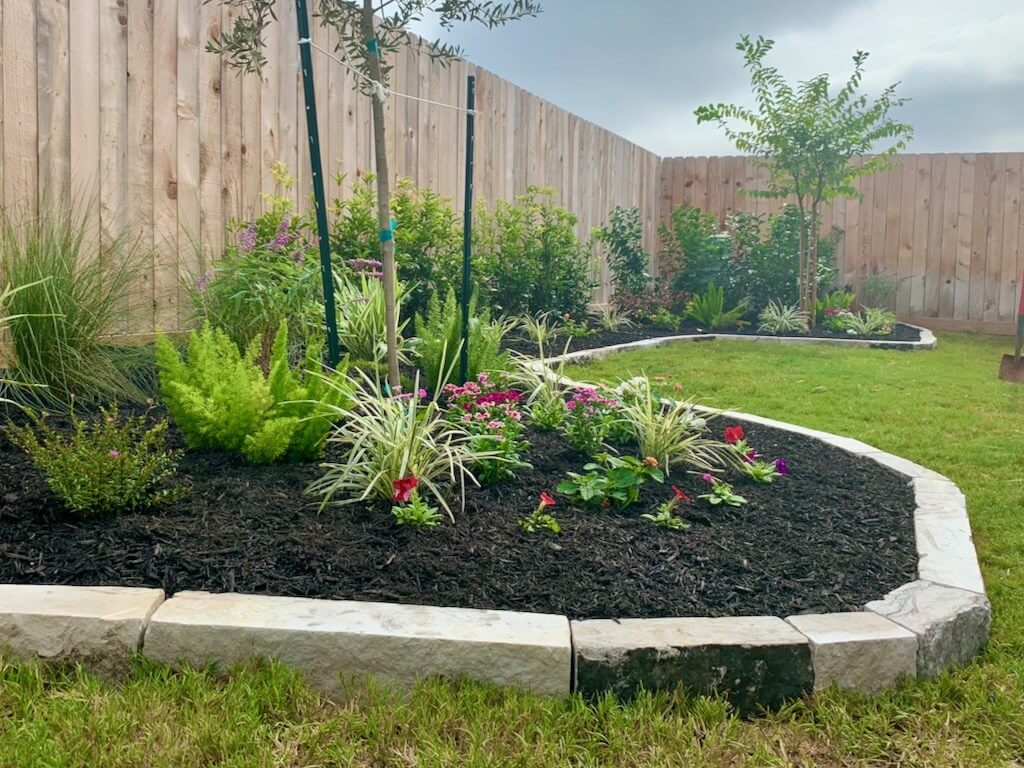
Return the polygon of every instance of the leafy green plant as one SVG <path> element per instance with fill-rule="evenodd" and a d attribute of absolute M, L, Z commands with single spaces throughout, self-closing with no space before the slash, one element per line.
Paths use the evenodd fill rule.
<path fill-rule="evenodd" d="M 737 507 L 747 503 L 747 499 L 736 494 L 730 484 L 725 482 L 710 474 L 705 473 L 702 478 L 709 484 L 711 488 L 707 494 L 702 494 L 698 497 L 715 506 L 723 505 Z"/>
<path fill-rule="evenodd" d="M 449 290 L 442 304 L 435 293 L 430 297 L 427 316 L 417 316 L 416 324 L 420 338 L 418 350 L 421 366 L 428 386 L 440 389 L 457 373 L 455 364 L 458 360 L 461 348 L 461 310 L 454 291 Z M 501 351 L 501 343 L 513 326 L 512 321 L 502 319 L 492 320 L 490 310 L 477 311 L 477 300 L 475 295 L 470 298 L 470 321 L 468 330 L 469 346 L 467 360 L 467 376 L 473 380 L 480 372 L 504 370 L 509 366 L 508 355 Z"/>
<path fill-rule="evenodd" d="M 275 336 L 282 323 L 287 324 L 291 338 L 298 340 L 321 331 L 324 320 L 321 269 L 314 238 L 305 219 L 296 214 L 289 191 L 296 182 L 280 162 L 271 169 L 277 185 L 276 193 L 263 195 L 265 212 L 249 222 L 231 222 L 227 230 L 231 236 L 222 259 L 192 280 L 190 299 L 193 323 L 200 326 L 205 322 L 224 331 L 241 350 L 255 337 L 260 337 L 261 350 L 260 357 L 264 370 L 269 370 L 269 353 Z"/>
<path fill-rule="evenodd" d="M 776 335 L 789 334 L 806 334 L 808 330 L 809 314 L 801 311 L 797 305 L 785 305 L 772 300 L 761 312 L 759 316 L 759 331 Z"/>
<path fill-rule="evenodd" d="M 602 454 L 593 462 L 583 466 L 585 474 L 568 472 L 569 479 L 560 482 L 557 487 L 558 491 L 583 504 L 599 507 L 613 506 L 623 508 L 639 500 L 639 489 L 648 479 L 663 483 L 664 475 L 656 460 L 650 457 L 644 460 L 631 456 L 616 457 L 609 454 Z"/>
<path fill-rule="evenodd" d="M 570 445 L 573 449 L 589 456 L 595 456 L 602 452 L 605 440 L 610 436 L 622 418 L 617 409 L 619 404 L 617 400 L 599 393 L 596 388 L 587 386 L 574 389 L 565 405 L 565 416 L 562 429 Z"/>
<path fill-rule="evenodd" d="M 419 479 L 414 476 L 410 476 L 393 481 L 393 489 L 392 500 L 396 502 L 391 511 L 398 525 L 422 528 L 436 527 L 441 521 L 441 515 L 438 509 L 428 504 L 419 494 L 418 489 Z"/>
<path fill-rule="evenodd" d="M 519 526 L 528 533 L 533 533 L 543 529 L 555 534 L 560 533 L 561 527 L 553 515 L 545 511 L 549 507 L 554 507 L 557 502 L 548 494 L 543 491 L 540 495 L 540 501 L 537 507 L 529 516 L 517 520 Z"/>
<path fill-rule="evenodd" d="M 646 513 L 641 515 L 641 518 L 649 520 L 659 527 L 671 530 L 682 530 L 688 528 L 689 524 L 675 514 L 676 507 L 681 503 L 687 503 L 692 500 L 676 486 L 672 486 L 673 497 L 659 505 L 655 514 Z"/>
<path fill-rule="evenodd" d="M 853 291 L 837 290 L 829 292 L 818 298 L 815 304 L 815 311 L 818 322 L 822 322 L 829 310 L 851 310 L 856 300 L 856 295 Z"/>
<path fill-rule="evenodd" d="M 608 332 L 620 332 L 634 327 L 634 323 L 630 319 L 625 313 L 613 307 L 603 308 L 598 316 L 598 324 L 601 329 Z"/>
<path fill-rule="evenodd" d="M 663 401 L 654 394 L 650 380 L 646 377 L 636 377 L 620 389 L 622 400 L 619 409 L 621 423 L 630 440 L 636 443 L 642 455 L 655 457 L 668 475 L 673 464 L 689 465 L 705 470 L 711 470 L 726 461 L 730 447 L 706 437 L 706 419 L 696 414 L 691 403 L 679 401 Z"/>
<path fill-rule="evenodd" d="M 821 326 L 824 330 L 835 333 L 847 333 L 851 335 L 855 335 L 856 331 L 853 326 L 859 319 L 851 310 L 832 308 L 824 311 Z"/>
<path fill-rule="evenodd" d="M 587 338 L 597 335 L 598 330 L 591 327 L 586 320 L 576 320 L 571 317 L 565 317 L 560 333 L 570 338 Z"/>
<path fill-rule="evenodd" d="M 710 283 L 703 295 L 694 296 L 688 303 L 686 307 L 686 316 L 698 323 L 701 327 L 713 330 L 737 326 L 746 310 L 746 303 L 742 302 L 731 310 L 725 310 L 725 293 L 723 288 L 716 287 L 714 283 Z"/>
<path fill-rule="evenodd" d="M 383 360 L 386 355 L 386 310 L 383 282 L 366 273 L 349 276 L 335 276 L 335 296 L 337 307 L 337 325 L 340 344 L 346 349 L 352 359 L 367 360 Z M 413 346 L 410 340 L 402 336 L 408 320 L 403 320 L 397 326 L 397 353 L 401 362 L 408 363 Z M 396 286 L 396 305 L 402 307 L 405 296 L 403 285 L 399 282 Z"/>
<path fill-rule="evenodd" d="M 729 279 L 731 268 L 728 257 L 728 238 L 718 237 L 718 222 L 715 217 L 691 205 L 684 204 L 674 207 L 668 221 L 658 225 L 662 246 L 658 271 L 671 276 L 673 289 L 692 295 L 701 292 L 711 283 L 726 285 Z"/>
<path fill-rule="evenodd" d="M 521 408 L 522 393 L 509 388 L 506 378 L 501 374 L 479 373 L 477 377 L 461 386 L 447 384 L 443 390 L 448 399 L 448 418 L 457 422 L 473 435 L 472 447 L 491 456 L 472 467 L 481 484 L 489 484 L 512 477 L 516 470 L 531 466 L 521 458 L 530 445 L 523 437 L 523 416 Z"/>
<path fill-rule="evenodd" d="M 442 485 L 446 482 L 464 487 L 466 482 L 478 484 L 471 467 L 497 455 L 474 448 L 472 434 L 459 424 L 448 419 L 436 399 L 389 395 L 375 379 L 356 370 L 354 380 L 346 382 L 330 381 L 328 386 L 341 388 L 343 394 L 355 388 L 354 402 L 349 409 L 335 408 L 336 415 L 343 418 L 328 438 L 328 444 L 340 458 L 322 465 L 325 473 L 308 487 L 308 493 L 321 497 L 320 507 L 350 505 L 370 499 L 395 502 L 396 481 L 411 477 L 434 498 L 454 521 L 454 516 L 446 500 Z"/>
<path fill-rule="evenodd" d="M 578 240 L 576 232 L 577 218 L 571 212 L 554 204 L 554 189 L 532 186 L 512 202 L 498 201 L 491 210 L 480 210 L 474 232 L 474 247 L 477 254 L 476 272 L 490 302 L 509 315 L 532 315 L 552 311 L 559 315 L 584 316 L 593 283 L 587 246 Z"/>
<path fill-rule="evenodd" d="M 665 307 L 658 307 L 652 314 L 648 315 L 645 324 L 650 328 L 658 330 L 671 331 L 679 331 L 683 320 Z"/>
<path fill-rule="evenodd" d="M 597 238 L 606 245 L 606 260 L 612 275 L 612 281 L 615 297 L 640 294 L 647 288 L 651 279 L 647 271 L 650 258 L 643 245 L 643 225 L 639 208 L 626 208 L 616 205 L 609 214 L 609 221 L 607 225 L 596 232 Z"/>
<path fill-rule="evenodd" d="M 36 467 L 45 475 L 48 486 L 70 510 L 83 515 L 112 514 L 146 508 L 167 500 L 172 494 L 165 482 L 175 473 L 177 465 L 175 454 L 166 447 L 167 420 L 152 425 L 145 414 L 121 418 L 116 403 L 109 408 L 101 408 L 99 417 L 91 422 L 70 413 L 72 432 L 66 433 L 55 429 L 42 418 L 32 414 L 30 425 L 8 428 L 12 441 L 28 453 Z"/>
<path fill-rule="evenodd" d="M 773 483 L 775 479 L 787 473 L 780 470 L 780 466 L 785 468 L 785 463 L 780 460 L 770 461 L 759 459 L 752 459 L 741 464 L 741 472 L 755 482 L 761 484 L 769 484 Z"/>
<path fill-rule="evenodd" d="M 890 335 L 897 321 L 896 315 L 889 310 L 870 307 L 866 307 L 861 314 L 852 314 L 848 320 L 848 328 L 853 330 L 857 334 L 862 336 L 877 335 Z"/>
<path fill-rule="evenodd" d="M 186 360 L 164 334 L 157 337 L 156 352 L 162 398 L 190 447 L 236 451 L 255 464 L 282 460 L 307 461 L 320 457 L 333 417 L 350 404 L 352 392 L 342 372 L 322 373 L 320 343 L 308 342 L 305 358 L 294 371 L 289 365 L 287 325 L 281 325 L 271 349 L 269 373 L 265 375 L 259 364 L 260 337 L 254 338 L 243 354 L 225 332 L 206 325 L 190 334 Z"/>
<path fill-rule="evenodd" d="M 79 403 L 99 403 L 116 398 L 143 403 L 148 394 L 137 382 L 133 369 L 140 358 L 112 345 L 109 336 L 124 331 L 132 291 L 150 254 L 144 253 L 125 228 L 101 240 L 89 213 L 89 201 L 78 199 L 63 207 L 45 203 L 39 213 L 0 209 L 0 275 L 10 288 L 5 291 L 5 334 L 12 363 L 6 375 L 13 382 L 4 388 L 4 394 L 14 401 L 59 411 L 67 411 L 73 398 Z"/>
<path fill-rule="evenodd" d="M 537 346 L 540 357 L 544 356 L 548 343 L 562 333 L 562 326 L 558 319 L 551 311 L 533 316 L 528 314 L 519 320 L 519 327 Z"/>

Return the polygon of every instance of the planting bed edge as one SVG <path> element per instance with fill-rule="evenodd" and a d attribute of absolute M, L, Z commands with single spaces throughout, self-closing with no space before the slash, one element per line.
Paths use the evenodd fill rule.
<path fill-rule="evenodd" d="M 343 696 L 342 678 L 374 676 L 403 688 L 428 675 L 475 679 L 555 695 L 575 690 L 589 697 L 611 691 L 627 696 L 641 688 L 669 691 L 680 685 L 697 694 L 721 692 L 743 713 L 772 707 L 830 685 L 875 693 L 904 676 L 934 677 L 945 667 L 969 662 L 987 641 L 991 612 L 972 540 L 965 498 L 953 481 L 916 464 L 856 440 L 738 412 L 719 414 L 796 432 L 881 464 L 904 477 L 914 490 L 918 577 L 856 612 L 775 617 L 568 620 L 564 615 L 254 595 L 181 592 L 165 600 L 161 589 L 0 584 L 0 647 L 16 658 L 82 663 L 103 673 L 125 669 L 138 652 L 167 663 L 229 664 L 255 656 L 274 657 L 302 672 L 311 685 L 334 698 Z"/>

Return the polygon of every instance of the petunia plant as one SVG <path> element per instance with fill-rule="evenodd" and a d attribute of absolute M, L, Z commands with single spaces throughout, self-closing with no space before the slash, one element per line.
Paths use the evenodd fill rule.
<path fill-rule="evenodd" d="M 541 492 L 539 499 L 539 503 L 535 510 L 528 516 L 518 520 L 518 524 L 528 533 L 533 533 L 544 528 L 552 533 L 559 533 L 561 528 L 554 516 L 545 510 L 556 506 L 555 499 L 545 492 Z"/>
<path fill-rule="evenodd" d="M 735 493 L 731 485 L 708 473 L 706 473 L 702 476 L 704 481 L 710 485 L 710 492 L 698 496 L 714 506 L 724 505 L 728 506 L 737 507 L 747 503 L 747 499 Z"/>
<path fill-rule="evenodd" d="M 395 504 L 391 510 L 398 525 L 407 525 L 413 527 L 435 527 L 441 523 L 441 514 L 437 508 L 429 505 L 419 494 L 417 488 L 420 480 L 416 477 L 412 475 L 393 481 L 392 485 L 393 489 L 392 500 Z"/>
<path fill-rule="evenodd" d="M 659 527 L 671 530 L 680 530 L 690 527 L 683 519 L 675 514 L 676 507 L 682 503 L 689 503 L 693 500 L 676 486 L 672 486 L 673 495 L 669 500 L 659 505 L 656 514 L 642 513 L 641 517 L 652 522 Z"/>

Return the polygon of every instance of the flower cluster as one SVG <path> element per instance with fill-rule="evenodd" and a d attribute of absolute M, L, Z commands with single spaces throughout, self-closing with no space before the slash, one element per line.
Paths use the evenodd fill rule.
<path fill-rule="evenodd" d="M 383 280 L 383 264 L 380 260 L 357 258 L 349 261 L 348 265 L 358 276 L 368 277 L 379 280 Z"/>
<path fill-rule="evenodd" d="M 743 427 L 739 425 L 725 427 L 723 435 L 725 442 L 730 445 L 740 458 L 740 468 L 743 473 L 756 482 L 765 484 L 770 483 L 777 477 L 787 475 L 789 471 L 788 465 L 784 458 L 778 458 L 772 461 L 763 460 L 757 452 L 748 445 Z"/>
<path fill-rule="evenodd" d="M 597 456 L 603 449 L 603 444 L 613 433 L 617 434 L 621 419 L 617 410 L 619 403 L 616 399 L 602 395 L 593 386 L 575 389 L 566 403 L 566 414 L 563 429 L 570 444 L 575 450 L 590 456 Z"/>
<path fill-rule="evenodd" d="M 854 313 L 847 309 L 830 308 L 824 310 L 822 324 L 825 330 L 836 333 L 846 333 L 853 336 L 856 332 L 852 324 L 857 321 Z"/>
<path fill-rule="evenodd" d="M 510 477 L 517 468 L 527 466 L 520 456 L 530 446 L 522 437 L 523 428 L 522 393 L 505 387 L 503 378 L 492 378 L 488 373 L 480 373 L 475 380 L 460 386 L 449 383 L 442 389 L 449 402 L 449 418 L 456 421 L 474 436 L 474 447 L 484 451 L 495 451 L 498 455 L 480 462 L 476 467 L 478 478 L 482 483 L 489 483 Z"/>

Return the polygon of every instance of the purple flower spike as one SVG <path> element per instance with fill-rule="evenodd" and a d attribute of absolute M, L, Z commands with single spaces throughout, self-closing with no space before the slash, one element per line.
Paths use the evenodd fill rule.
<path fill-rule="evenodd" d="M 240 232 L 239 237 L 239 243 L 245 252 L 250 253 L 254 250 L 256 243 L 256 232 L 254 224 L 250 224 L 246 229 Z"/>
<path fill-rule="evenodd" d="M 778 474 L 784 476 L 789 474 L 789 468 L 787 463 L 784 458 L 777 458 L 774 462 L 775 469 Z"/>

